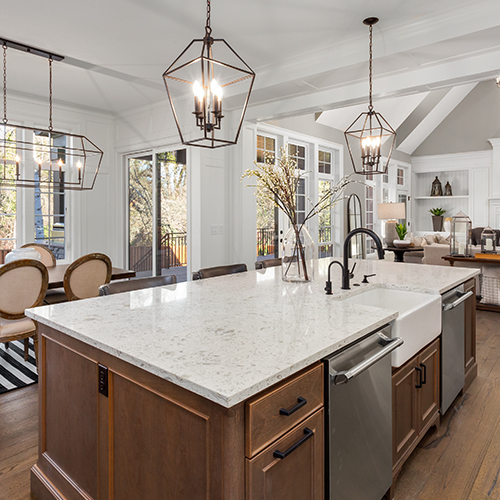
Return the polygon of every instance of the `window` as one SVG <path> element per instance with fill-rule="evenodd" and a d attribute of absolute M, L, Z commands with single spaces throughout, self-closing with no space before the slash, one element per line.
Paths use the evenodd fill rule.
<path fill-rule="evenodd" d="M 4 264 L 4 259 L 6 254 L 16 247 L 17 227 L 16 215 L 17 209 L 17 193 L 15 187 L 2 186 L 0 189 L 0 264 Z M 16 150 L 12 148 L 6 148 L 1 154 L 0 175 L 14 176 Z M 15 129 L 1 127 L 0 133 L 12 137 L 15 133 Z"/>
<path fill-rule="evenodd" d="M 257 247 L 256 251 L 257 259 L 276 258 L 279 256 L 278 239 L 278 208 L 262 194 L 261 188 L 257 187 L 256 195 L 257 209 Z M 276 139 L 262 135 L 257 135 L 257 149 L 256 156 L 257 162 L 264 163 L 266 156 L 276 156 Z"/>
<path fill-rule="evenodd" d="M 298 181 L 296 197 L 297 198 L 296 205 L 296 209 L 297 223 L 301 224 L 304 222 L 306 213 L 306 181 L 303 177 Z"/>
<path fill-rule="evenodd" d="M 320 258 L 333 256 L 332 233 L 332 211 L 327 209 L 318 214 L 318 257 Z M 332 187 L 332 183 L 329 181 L 320 180 L 318 184 L 318 199 L 325 195 Z"/>
<path fill-rule="evenodd" d="M 267 153 L 275 156 L 276 152 L 276 141 L 274 138 L 261 135 L 257 135 L 257 150 L 256 161 L 260 163 L 264 163 L 266 154 Z M 274 163 L 274 160 L 271 162 Z"/>
<path fill-rule="evenodd" d="M 397 184 L 399 185 L 403 185 L 405 184 L 404 173 L 404 169 L 400 168 L 398 168 L 397 171 Z"/>
<path fill-rule="evenodd" d="M 366 220 L 366 228 L 374 231 L 374 188 L 370 186 L 366 186 L 365 194 Z M 367 242 L 366 247 L 366 253 L 369 254 L 374 253 L 371 242 Z"/>
<path fill-rule="evenodd" d="M 54 170 L 42 170 L 35 173 L 35 180 L 44 181 L 36 183 L 34 191 L 34 206 L 35 218 L 34 241 L 48 246 L 54 253 L 57 259 L 65 259 L 65 193 L 59 182 L 64 181 L 64 174 L 57 169 L 57 163 L 59 159 L 66 163 L 65 153 L 66 135 L 52 135 L 52 145 L 47 132 L 34 132 L 34 138 L 35 143 L 46 146 L 51 146 L 50 153 L 46 149 L 35 151 L 35 158 L 42 163 L 54 165 Z"/>
<path fill-rule="evenodd" d="M 305 161 L 306 150 L 305 146 L 301 146 L 293 144 L 289 144 L 288 148 L 290 148 L 288 152 L 289 156 L 295 159 L 297 163 L 297 168 L 301 170 L 305 170 L 305 166 L 306 160 Z"/>
<path fill-rule="evenodd" d="M 318 172 L 324 174 L 331 174 L 332 172 L 332 156 L 330 152 L 319 150 L 318 155 Z"/>

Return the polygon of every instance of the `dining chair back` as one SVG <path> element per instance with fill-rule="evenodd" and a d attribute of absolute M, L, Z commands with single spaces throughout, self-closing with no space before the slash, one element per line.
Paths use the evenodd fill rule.
<path fill-rule="evenodd" d="M 274 258 L 270 259 L 265 259 L 259 260 L 255 262 L 255 269 L 257 270 L 261 269 L 265 269 L 269 267 L 274 267 L 281 266 L 282 264 L 282 259 L 280 258 Z"/>
<path fill-rule="evenodd" d="M 246 272 L 247 268 L 246 264 L 242 263 L 240 264 L 226 265 L 200 269 L 199 271 L 191 273 L 193 280 L 197 280 L 202 279 L 237 273 Z"/>
<path fill-rule="evenodd" d="M 119 281 L 103 285 L 99 287 L 99 296 L 103 296 L 126 292 L 143 289 L 163 286 L 175 284 L 177 283 L 177 279 L 175 275 L 167 275 L 163 276 L 134 279 L 126 281 Z"/>
<path fill-rule="evenodd" d="M 33 248 L 40 253 L 41 257 L 41 262 L 47 267 L 54 267 L 56 264 L 56 258 L 54 253 L 46 246 L 41 244 L 35 243 L 27 243 L 29 244 L 22 245 L 21 248 Z"/>
<path fill-rule="evenodd" d="M 110 282 L 112 271 L 112 266 L 111 261 L 108 256 L 100 253 L 92 253 L 83 256 L 73 262 L 66 270 L 63 283 L 65 292 L 68 300 L 71 301 L 99 296 L 99 287 Z"/>
<path fill-rule="evenodd" d="M 0 269 L 0 342 L 7 344 L 12 341 L 25 339 L 25 360 L 28 360 L 28 337 L 34 337 L 35 354 L 37 355 L 38 348 L 37 327 L 35 322 L 25 316 L 25 309 L 42 305 L 48 286 L 48 272 L 46 266 L 41 262 L 30 259 L 21 259 L 4 265 Z"/>

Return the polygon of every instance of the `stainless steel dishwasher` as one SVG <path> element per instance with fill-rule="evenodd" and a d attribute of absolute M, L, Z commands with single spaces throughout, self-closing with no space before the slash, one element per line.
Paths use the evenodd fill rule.
<path fill-rule="evenodd" d="M 380 500 L 392 484 L 392 401 L 391 378 L 391 352 L 404 342 L 399 338 L 390 339 L 390 325 L 373 332 L 354 345 L 325 359 L 328 380 L 325 386 L 327 394 L 327 481 L 330 500 Z"/>
<path fill-rule="evenodd" d="M 443 416 L 464 386 L 465 380 L 465 306 L 464 301 L 468 299 L 474 293 L 471 291 L 464 293 L 464 285 L 460 285 L 443 295 L 442 300 L 442 327 L 441 350 L 441 404 L 440 411 Z"/>

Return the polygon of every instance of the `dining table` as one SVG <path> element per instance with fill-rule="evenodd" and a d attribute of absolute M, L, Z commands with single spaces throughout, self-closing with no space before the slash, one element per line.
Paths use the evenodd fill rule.
<path fill-rule="evenodd" d="M 52 267 L 48 267 L 49 283 L 48 288 L 51 289 L 62 288 L 63 286 L 64 276 L 66 271 L 70 264 L 57 264 Z M 111 281 L 116 280 L 132 278 L 136 277 L 136 272 L 130 270 L 113 267 L 112 270 Z"/>

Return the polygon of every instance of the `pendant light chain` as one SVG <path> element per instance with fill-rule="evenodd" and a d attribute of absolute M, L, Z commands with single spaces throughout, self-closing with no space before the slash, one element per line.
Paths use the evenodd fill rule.
<path fill-rule="evenodd" d="M 369 111 L 373 111 L 372 96 L 372 57 L 373 59 L 372 52 L 372 45 L 373 37 L 372 35 L 373 27 L 371 24 L 369 27 L 370 34 L 369 51 Z"/>
<path fill-rule="evenodd" d="M 205 33 L 207 38 L 209 38 L 211 35 L 212 29 L 210 25 L 210 21 L 211 7 L 210 0 L 207 0 L 207 17 L 205 29 Z"/>
<path fill-rule="evenodd" d="M 3 104 L 4 110 L 3 123 L 7 125 L 7 86 L 6 65 L 6 58 L 7 46 L 4 42 L 3 47 Z"/>
<path fill-rule="evenodd" d="M 49 57 L 49 130 L 51 133 L 53 129 L 52 122 L 52 61 L 53 63 L 52 57 Z"/>

